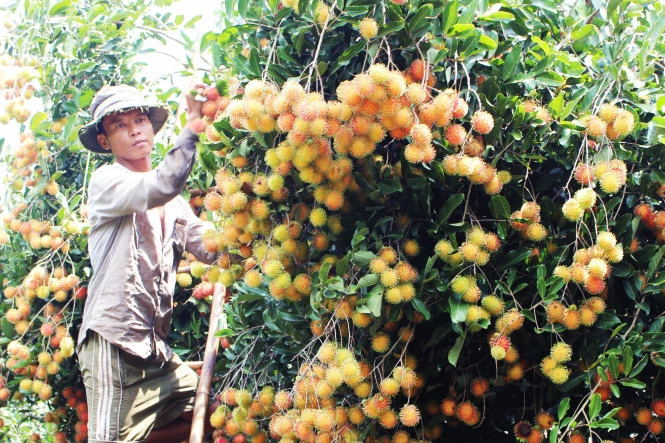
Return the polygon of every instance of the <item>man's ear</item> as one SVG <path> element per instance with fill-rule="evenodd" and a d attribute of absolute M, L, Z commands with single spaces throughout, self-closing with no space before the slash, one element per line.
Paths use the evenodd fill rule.
<path fill-rule="evenodd" d="M 110 148 L 110 144 L 109 146 L 108 140 L 105 134 L 98 134 L 97 136 L 97 140 L 100 145 L 104 150 L 109 150 Z"/>

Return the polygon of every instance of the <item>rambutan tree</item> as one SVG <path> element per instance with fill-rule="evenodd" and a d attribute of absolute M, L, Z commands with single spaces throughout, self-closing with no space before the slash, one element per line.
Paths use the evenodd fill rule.
<path fill-rule="evenodd" d="M 202 118 L 200 159 L 188 189 L 192 205 L 216 226 L 205 237 L 205 246 L 221 256 L 211 268 L 184 256 L 178 280 L 180 309 L 174 320 L 174 346 L 186 355 L 200 353 L 205 307 L 215 281 L 230 287 L 215 386 L 223 404 L 212 417 L 216 441 L 529 441 L 656 441 L 662 432 L 665 407 L 661 374 L 665 364 L 662 308 L 665 211 L 663 57 L 665 20 L 661 4 L 613 0 L 599 9 L 583 2 L 377 1 L 225 1 L 224 30 L 206 33 L 199 45 L 214 60 Z M 63 355 L 62 340 L 76 334 L 77 311 L 63 307 L 89 275 L 85 254 L 85 219 L 75 212 L 84 202 L 88 157 L 74 155 L 77 119 L 71 119 L 62 157 L 78 164 L 58 175 L 45 161 L 34 184 L 24 188 L 45 152 L 11 158 L 17 177 L 29 171 L 15 189 L 14 205 L 4 217 L 7 254 L 3 254 L 5 378 L 7 396 L 34 391 L 42 352 Z M 44 254 L 21 260 L 27 247 L 42 247 L 46 235 L 64 241 L 54 248 L 63 265 L 45 266 Z M 77 373 L 71 362 L 67 377 L 53 379 L 68 403 Z M 88 103 L 54 101 L 53 108 L 79 114 Z M 92 98 L 91 86 L 76 82 L 72 95 Z M 60 236 L 44 228 L 48 213 L 63 229 Z M 115 79 L 132 80 L 130 71 L 119 77 L 99 77 L 100 84 Z"/>

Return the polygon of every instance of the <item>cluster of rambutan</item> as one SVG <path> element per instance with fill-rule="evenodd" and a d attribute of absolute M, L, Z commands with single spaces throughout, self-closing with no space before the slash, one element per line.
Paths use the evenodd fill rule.
<path fill-rule="evenodd" d="M 564 215 L 571 220 L 578 220 L 583 214 L 584 210 L 593 207 L 596 201 L 596 195 L 592 188 L 597 181 L 600 188 L 603 192 L 610 194 L 616 193 L 625 185 L 627 177 L 627 168 L 624 162 L 618 159 L 613 159 L 609 161 L 602 161 L 597 163 L 593 166 L 587 163 L 579 163 L 576 167 L 574 173 L 575 180 L 583 186 L 588 186 L 588 188 L 583 188 L 575 193 L 574 198 L 579 205 L 579 208 L 570 202 L 571 208 L 567 211 L 564 204 Z"/>
<path fill-rule="evenodd" d="M 87 234 L 87 231 L 80 222 L 70 220 L 66 222 L 63 227 L 55 226 L 48 222 L 44 222 L 32 219 L 28 221 L 21 221 L 18 217 L 16 211 L 11 212 L 6 212 L 2 214 L 2 220 L 5 227 L 9 230 L 20 234 L 24 241 L 33 249 L 37 249 L 48 248 L 54 250 L 59 250 L 66 254 L 69 250 L 69 242 L 64 237 L 65 232 L 71 235 Z M 5 235 L 0 238 L 0 245 L 9 243 L 9 232 L 4 232 Z"/>
<path fill-rule="evenodd" d="M 501 247 L 501 241 L 495 233 L 487 232 L 483 231 L 480 227 L 476 227 L 469 230 L 466 234 L 466 240 L 456 251 L 451 242 L 444 239 L 437 242 L 433 251 L 447 263 L 454 266 L 462 264 L 464 261 L 473 262 L 481 266 L 487 264 L 491 253 L 495 252 Z"/>
<path fill-rule="evenodd" d="M 525 113 L 535 113 L 536 118 L 542 120 L 545 124 L 549 125 L 552 121 L 552 117 L 547 108 L 538 104 L 535 100 L 528 100 L 523 103 Z"/>
<path fill-rule="evenodd" d="M 441 411 L 444 416 L 457 419 L 468 426 L 476 426 L 480 421 L 480 413 L 477 407 L 470 401 L 463 401 L 458 403 L 453 397 L 447 397 L 442 400 L 440 407 Z"/>
<path fill-rule="evenodd" d="M 580 119 L 585 128 L 585 133 L 594 138 L 599 139 L 606 137 L 610 140 L 615 140 L 620 137 L 627 135 L 634 129 L 635 123 L 634 115 L 628 110 L 618 108 L 617 106 L 609 103 L 606 103 L 600 106 L 597 115 L 585 116 Z"/>
<path fill-rule="evenodd" d="M 542 359 L 540 366 L 541 372 L 555 384 L 564 384 L 568 379 L 571 371 L 564 365 L 572 359 L 572 348 L 566 342 L 560 342 L 553 345 L 550 350 L 550 355 Z"/>
<path fill-rule="evenodd" d="M 33 59 L 19 59 L 5 53 L 0 56 L 0 88 L 5 89 L 4 99 L 6 100 L 4 111 L 0 116 L 0 123 L 6 124 L 13 119 L 19 123 L 23 123 L 30 117 L 31 113 L 26 101 L 31 99 L 35 93 L 35 88 L 31 81 L 39 76 L 38 71 L 33 67 L 38 63 Z"/>
<path fill-rule="evenodd" d="M 604 300 L 601 297 L 595 296 L 584 301 L 581 306 L 571 305 L 567 307 L 561 302 L 557 300 L 549 302 L 546 306 L 547 318 L 548 322 L 554 324 L 561 324 L 570 330 L 578 329 L 580 325 L 585 326 L 592 326 L 596 321 L 598 315 L 605 311 L 606 305 Z"/>
<path fill-rule="evenodd" d="M 65 428 L 70 431 L 72 427 L 72 419 L 76 420 L 73 427 L 74 433 L 74 442 L 88 442 L 88 409 L 85 397 L 85 392 L 81 389 L 75 389 L 71 387 L 65 387 L 62 391 L 62 400 L 59 407 L 47 413 L 45 417 L 45 422 L 59 424 L 60 429 Z M 53 435 L 55 443 L 68 443 L 67 433 L 62 431 L 58 431 Z"/>
<path fill-rule="evenodd" d="M 495 167 L 486 162 L 480 156 L 472 156 L 465 154 L 455 154 L 444 157 L 443 162 L 443 168 L 445 173 L 452 176 L 462 176 L 466 178 L 473 184 L 482 185 L 485 192 L 490 195 L 494 195 L 500 193 L 504 184 L 508 183 L 511 179 L 510 174 L 505 171 L 497 171 Z"/>
<path fill-rule="evenodd" d="M 475 227 L 466 232 L 466 241 L 459 246 L 458 250 L 464 260 L 482 266 L 488 263 L 491 253 L 495 252 L 501 247 L 501 242 L 498 236 L 494 233 L 484 231 L 479 227 Z"/>
<path fill-rule="evenodd" d="M 640 224 L 655 234 L 656 238 L 659 243 L 665 243 L 665 211 L 654 211 L 652 207 L 644 202 L 635 207 L 634 212 L 635 215 L 640 217 Z"/>
<path fill-rule="evenodd" d="M 416 290 L 413 283 L 418 279 L 418 273 L 416 269 L 405 260 L 400 260 L 400 256 L 396 250 L 389 246 L 383 246 L 375 258 L 370 261 L 369 266 L 370 272 L 380 276 L 380 283 L 384 289 L 384 299 L 389 303 L 394 305 L 399 303 L 411 301 L 416 295 Z"/>
<path fill-rule="evenodd" d="M 616 236 L 608 231 L 604 231 L 599 233 L 596 239 L 596 244 L 588 248 L 579 249 L 574 253 L 573 260 L 573 264 L 569 266 L 560 265 L 555 268 L 554 274 L 567 282 L 571 281 L 583 287 L 586 292 L 593 295 L 597 295 L 603 293 L 606 288 L 606 281 L 611 274 L 611 268 L 610 263 L 619 263 L 623 258 L 624 253 L 622 244 L 617 244 Z"/>
<path fill-rule="evenodd" d="M 272 415 L 277 412 L 278 399 L 272 387 L 265 387 L 254 396 L 247 390 L 238 390 L 231 388 L 224 389 L 218 397 L 222 403 L 210 417 L 210 422 L 215 430 L 213 434 L 213 441 L 227 437 L 231 438 L 235 441 L 249 441 L 262 443 L 268 441 L 268 435 L 261 428 L 262 424 Z"/>
<path fill-rule="evenodd" d="M 513 228 L 520 232 L 525 239 L 538 242 L 544 240 L 547 236 L 548 232 L 544 225 L 541 224 L 540 205 L 533 201 L 531 202 L 525 202 L 519 210 L 513 212 L 510 217 L 510 223 Z"/>
<path fill-rule="evenodd" d="M 649 432 L 655 435 L 662 434 L 665 430 L 665 425 L 662 420 L 665 416 L 665 399 L 656 399 L 652 401 L 651 407 L 643 407 L 638 409 L 635 414 L 635 417 L 638 423 L 648 428 Z"/>
<path fill-rule="evenodd" d="M 495 332 L 490 335 L 489 342 L 491 356 L 496 360 L 503 360 L 507 363 L 506 370 L 506 381 L 517 381 L 523 378 L 523 373 L 524 369 L 519 360 L 519 353 L 512 343 L 509 337 L 511 334 L 522 327 L 524 323 L 524 316 L 518 309 L 514 308 L 503 313 L 494 323 Z M 490 299 L 492 305 L 498 306 L 497 300 Z M 496 296 L 488 296 L 484 298 L 495 297 Z M 486 305 L 490 305 L 489 301 Z"/>

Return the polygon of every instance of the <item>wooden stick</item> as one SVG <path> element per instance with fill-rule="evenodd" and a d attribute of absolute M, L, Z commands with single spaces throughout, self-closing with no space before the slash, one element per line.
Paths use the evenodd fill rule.
<path fill-rule="evenodd" d="M 221 283 L 215 283 L 212 304 L 209 328 L 201 372 L 196 393 L 195 403 L 191 427 L 189 443 L 202 443 L 204 436 L 206 414 L 210 396 L 210 388 L 215 365 L 216 361 L 219 339 L 216 335 L 219 325 L 219 320 L 223 310 L 223 305 L 226 294 L 226 289 Z"/>

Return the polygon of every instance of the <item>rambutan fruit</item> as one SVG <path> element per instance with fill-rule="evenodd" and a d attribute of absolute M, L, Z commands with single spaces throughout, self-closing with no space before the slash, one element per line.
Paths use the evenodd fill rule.
<path fill-rule="evenodd" d="M 493 129 L 494 125 L 494 120 L 491 114 L 485 111 L 477 111 L 472 118 L 472 126 L 473 130 L 480 134 L 487 134 Z"/>
<path fill-rule="evenodd" d="M 410 104 L 415 105 L 421 105 L 426 101 L 428 97 L 428 93 L 425 87 L 419 83 L 413 83 L 408 85 L 405 94 Z"/>
<path fill-rule="evenodd" d="M 595 116 L 590 116 L 584 122 L 587 134 L 592 137 L 597 139 L 603 137 L 607 129 L 607 123 L 599 117 Z"/>
<path fill-rule="evenodd" d="M 537 424 L 541 429 L 548 430 L 552 428 L 554 424 L 554 417 L 547 412 L 543 411 L 537 414 L 535 420 Z"/>
<path fill-rule="evenodd" d="M 419 82 L 423 80 L 426 70 L 429 69 L 427 64 L 424 60 L 420 59 L 415 59 L 409 67 L 408 72 L 411 76 L 415 82 Z"/>
<path fill-rule="evenodd" d="M 562 323 L 566 328 L 570 330 L 574 330 L 578 328 L 580 323 L 578 311 L 573 310 L 569 309 L 565 309 L 564 317 Z"/>
<path fill-rule="evenodd" d="M 475 405 L 468 401 L 464 401 L 459 403 L 457 407 L 456 414 L 457 418 L 469 426 L 475 426 L 480 420 L 480 416 L 478 410 Z"/>
<path fill-rule="evenodd" d="M 386 429 L 393 429 L 398 423 L 398 417 L 396 413 L 392 409 L 388 409 L 388 410 L 381 413 L 378 420 L 382 427 Z"/>
<path fill-rule="evenodd" d="M 472 286 L 462 295 L 462 299 L 468 303 L 474 304 L 475 303 L 479 300 L 482 294 L 480 288 L 476 286 Z"/>
<path fill-rule="evenodd" d="M 604 279 L 591 275 L 584 281 L 584 288 L 589 294 L 596 295 L 602 293 L 605 289 L 606 285 Z"/>
<path fill-rule="evenodd" d="M 541 241 L 545 239 L 548 233 L 547 229 L 543 225 L 539 223 L 533 223 L 529 225 L 528 224 L 525 234 L 528 239 L 534 241 Z"/>
<path fill-rule="evenodd" d="M 388 351 L 390 348 L 391 341 L 389 336 L 382 332 L 377 332 L 372 338 L 371 342 L 371 346 L 374 351 L 382 354 Z"/>
<path fill-rule="evenodd" d="M 380 278 L 381 283 L 384 287 L 389 288 L 395 287 L 399 282 L 399 277 L 398 273 L 394 269 L 388 268 L 381 273 Z"/>
<path fill-rule="evenodd" d="M 478 397 L 482 397 L 489 389 L 489 383 L 487 379 L 482 377 L 478 377 L 473 380 L 470 385 L 470 391 L 473 396 Z"/>
<path fill-rule="evenodd" d="M 490 346 L 493 347 L 497 346 L 501 348 L 505 351 L 511 346 L 511 344 L 510 339 L 506 336 L 502 334 L 498 333 L 494 333 L 490 339 Z"/>
<path fill-rule="evenodd" d="M 612 194 L 618 192 L 625 183 L 625 179 L 623 178 L 621 173 L 616 171 L 617 170 L 610 169 L 600 176 L 599 180 L 599 184 L 602 190 L 608 194 Z"/>
<path fill-rule="evenodd" d="M 640 408 L 639 408 L 635 414 L 636 421 L 640 424 L 646 426 L 651 422 L 654 418 L 652 414 L 652 410 L 648 408 L 644 407 Z"/>
<path fill-rule="evenodd" d="M 596 192 L 592 188 L 584 188 L 576 191 L 573 198 L 579 204 L 580 208 L 584 209 L 588 209 L 594 206 L 596 202 L 597 196 Z"/>
<path fill-rule="evenodd" d="M 414 256 L 418 255 L 419 251 L 420 251 L 420 247 L 417 241 L 412 239 L 406 239 L 403 244 L 403 250 L 405 255 L 413 257 Z"/>
<path fill-rule="evenodd" d="M 565 366 L 557 365 L 549 372 L 548 376 L 552 382 L 559 385 L 565 383 L 569 379 L 570 372 Z"/>
<path fill-rule="evenodd" d="M 414 143 L 422 146 L 427 145 L 431 142 L 432 138 L 432 134 L 430 129 L 427 125 L 420 123 L 422 124 L 417 124 L 412 126 L 410 130 L 410 135 Z"/>
<path fill-rule="evenodd" d="M 584 214 L 584 210 L 581 206 L 578 201 L 574 199 L 570 199 L 563 204 L 562 208 L 562 212 L 565 218 L 571 221 L 576 221 L 580 219 Z"/>
<path fill-rule="evenodd" d="M 451 417 L 455 415 L 456 413 L 457 408 L 457 404 L 453 398 L 447 397 L 442 402 L 440 406 L 441 412 L 446 416 Z"/>
<path fill-rule="evenodd" d="M 370 18 L 364 18 L 359 22 L 358 26 L 358 30 L 362 37 L 369 40 L 375 37 L 378 33 L 378 24 L 374 19 Z"/>
<path fill-rule="evenodd" d="M 652 401 L 651 408 L 654 413 L 659 417 L 665 417 L 665 400 L 663 399 L 656 399 Z"/>
<path fill-rule="evenodd" d="M 406 404 L 400 409 L 399 416 L 400 421 L 404 426 L 411 427 L 416 426 L 420 421 L 421 417 L 419 409 L 414 405 L 410 404 Z"/>
<path fill-rule="evenodd" d="M 385 377 L 387 378 L 382 379 L 379 385 L 380 391 L 384 396 L 388 397 L 392 397 L 397 394 L 400 390 L 400 385 L 394 378 L 390 377 Z"/>
<path fill-rule="evenodd" d="M 592 309 L 587 306 L 582 306 L 579 310 L 579 315 L 580 323 L 584 326 L 590 326 L 594 324 L 597 319 L 596 314 L 592 310 Z"/>
<path fill-rule="evenodd" d="M 458 124 L 450 124 L 446 129 L 445 134 L 445 138 L 447 142 L 454 146 L 461 146 L 464 142 L 466 138 L 466 131 L 462 125 Z"/>
<path fill-rule="evenodd" d="M 665 426 L 661 420 L 659 419 L 654 419 L 648 424 L 648 428 L 651 433 L 655 435 L 661 434 L 665 428 Z M 40 399 L 41 397 L 41 390 L 40 392 Z M 617 120 L 619 120 L 618 117 Z"/>
<path fill-rule="evenodd" d="M 525 421 L 521 421 L 514 426 L 515 437 L 523 441 L 531 434 L 532 430 L 532 425 Z"/>
<path fill-rule="evenodd" d="M 453 249 L 452 245 L 449 241 L 445 240 L 441 240 L 436 243 L 436 244 L 434 248 L 435 253 L 441 258 L 445 260 L 453 251 Z"/>
<path fill-rule="evenodd" d="M 581 434 L 577 432 L 572 432 L 569 437 L 568 442 L 569 443 L 586 443 L 586 441 L 585 437 Z"/>
<path fill-rule="evenodd" d="M 571 360 L 572 354 L 572 348 L 566 342 L 560 342 L 553 345 L 550 350 L 550 356 L 558 363 L 563 363 Z"/>
<path fill-rule="evenodd" d="M 585 163 L 579 163 L 576 168 L 574 172 L 574 176 L 576 181 L 582 185 L 587 186 L 593 183 L 595 179 L 593 169 L 589 164 Z"/>
<path fill-rule="evenodd" d="M 404 301 L 400 290 L 398 286 L 396 286 L 386 290 L 384 294 L 384 297 L 387 302 L 391 304 L 398 304 Z"/>
<path fill-rule="evenodd" d="M 321 227 L 325 225 L 327 220 L 327 214 L 325 209 L 319 207 L 312 209 L 309 216 L 309 220 L 312 225 L 316 227 Z"/>
<path fill-rule="evenodd" d="M 500 314 L 504 311 L 504 306 L 503 302 L 500 298 L 495 295 L 488 295 L 483 297 L 481 301 L 481 306 L 491 314 L 495 316 Z"/>
<path fill-rule="evenodd" d="M 619 136 L 626 135 L 630 133 L 634 129 L 635 121 L 633 114 L 626 110 L 619 110 L 613 122 L 613 125 Z"/>

